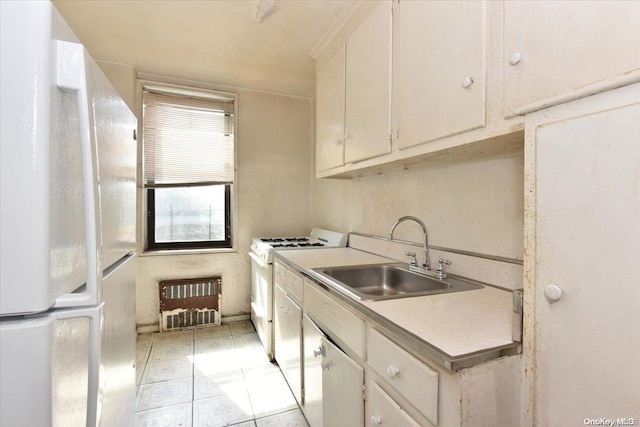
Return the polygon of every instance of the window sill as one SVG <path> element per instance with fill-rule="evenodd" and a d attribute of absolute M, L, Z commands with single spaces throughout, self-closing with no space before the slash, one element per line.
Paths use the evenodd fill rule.
<path fill-rule="evenodd" d="M 187 255 L 210 254 L 238 253 L 238 250 L 233 248 L 201 248 L 197 249 L 157 249 L 159 250 L 144 249 L 137 255 L 140 257 L 165 256 Z"/>

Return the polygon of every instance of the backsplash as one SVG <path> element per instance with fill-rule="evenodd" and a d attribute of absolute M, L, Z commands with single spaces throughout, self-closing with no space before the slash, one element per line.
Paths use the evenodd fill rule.
<path fill-rule="evenodd" d="M 435 248 L 429 247 L 429 253 L 433 268 L 437 267 L 439 257 L 451 261 L 451 265 L 447 266 L 446 271 L 449 273 L 472 279 L 508 290 L 523 289 L 523 268 L 522 261 L 505 258 L 485 256 L 480 254 L 460 253 L 463 251 L 448 250 L 444 248 Z M 391 241 L 387 238 L 351 232 L 349 236 L 349 247 L 387 257 L 402 262 L 409 262 L 409 257 L 404 254 L 408 251 L 415 252 L 418 262 L 422 263 L 423 251 L 423 246 L 417 243 L 395 240 Z"/>

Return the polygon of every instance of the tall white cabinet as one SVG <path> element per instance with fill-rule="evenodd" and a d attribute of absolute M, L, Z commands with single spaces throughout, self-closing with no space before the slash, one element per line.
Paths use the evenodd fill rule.
<path fill-rule="evenodd" d="M 525 393 L 523 401 L 528 403 L 522 425 L 549 426 L 582 424 L 586 418 L 614 417 L 639 417 L 640 365 L 636 362 L 640 351 L 640 270 L 638 264 L 640 249 L 640 83 L 536 113 L 526 117 L 526 189 L 527 199 L 525 281 L 525 322 Z"/>

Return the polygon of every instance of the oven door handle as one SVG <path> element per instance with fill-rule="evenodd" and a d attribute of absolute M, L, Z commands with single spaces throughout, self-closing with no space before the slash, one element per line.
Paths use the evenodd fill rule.
<path fill-rule="evenodd" d="M 261 258 L 256 254 L 253 252 L 249 252 L 249 255 L 253 261 L 255 261 L 261 268 L 265 268 L 268 267 L 268 264 Z"/>

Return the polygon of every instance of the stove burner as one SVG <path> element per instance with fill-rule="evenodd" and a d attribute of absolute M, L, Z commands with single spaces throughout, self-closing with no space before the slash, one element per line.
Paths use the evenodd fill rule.
<path fill-rule="evenodd" d="M 281 238 L 261 238 L 261 241 L 266 242 L 282 242 L 285 240 Z"/>
<path fill-rule="evenodd" d="M 322 243 L 311 243 L 310 246 L 312 246 L 321 247 L 325 245 Z"/>
<path fill-rule="evenodd" d="M 297 247 L 297 245 L 292 243 L 283 244 L 279 243 L 271 245 L 272 248 L 289 247 Z"/>

